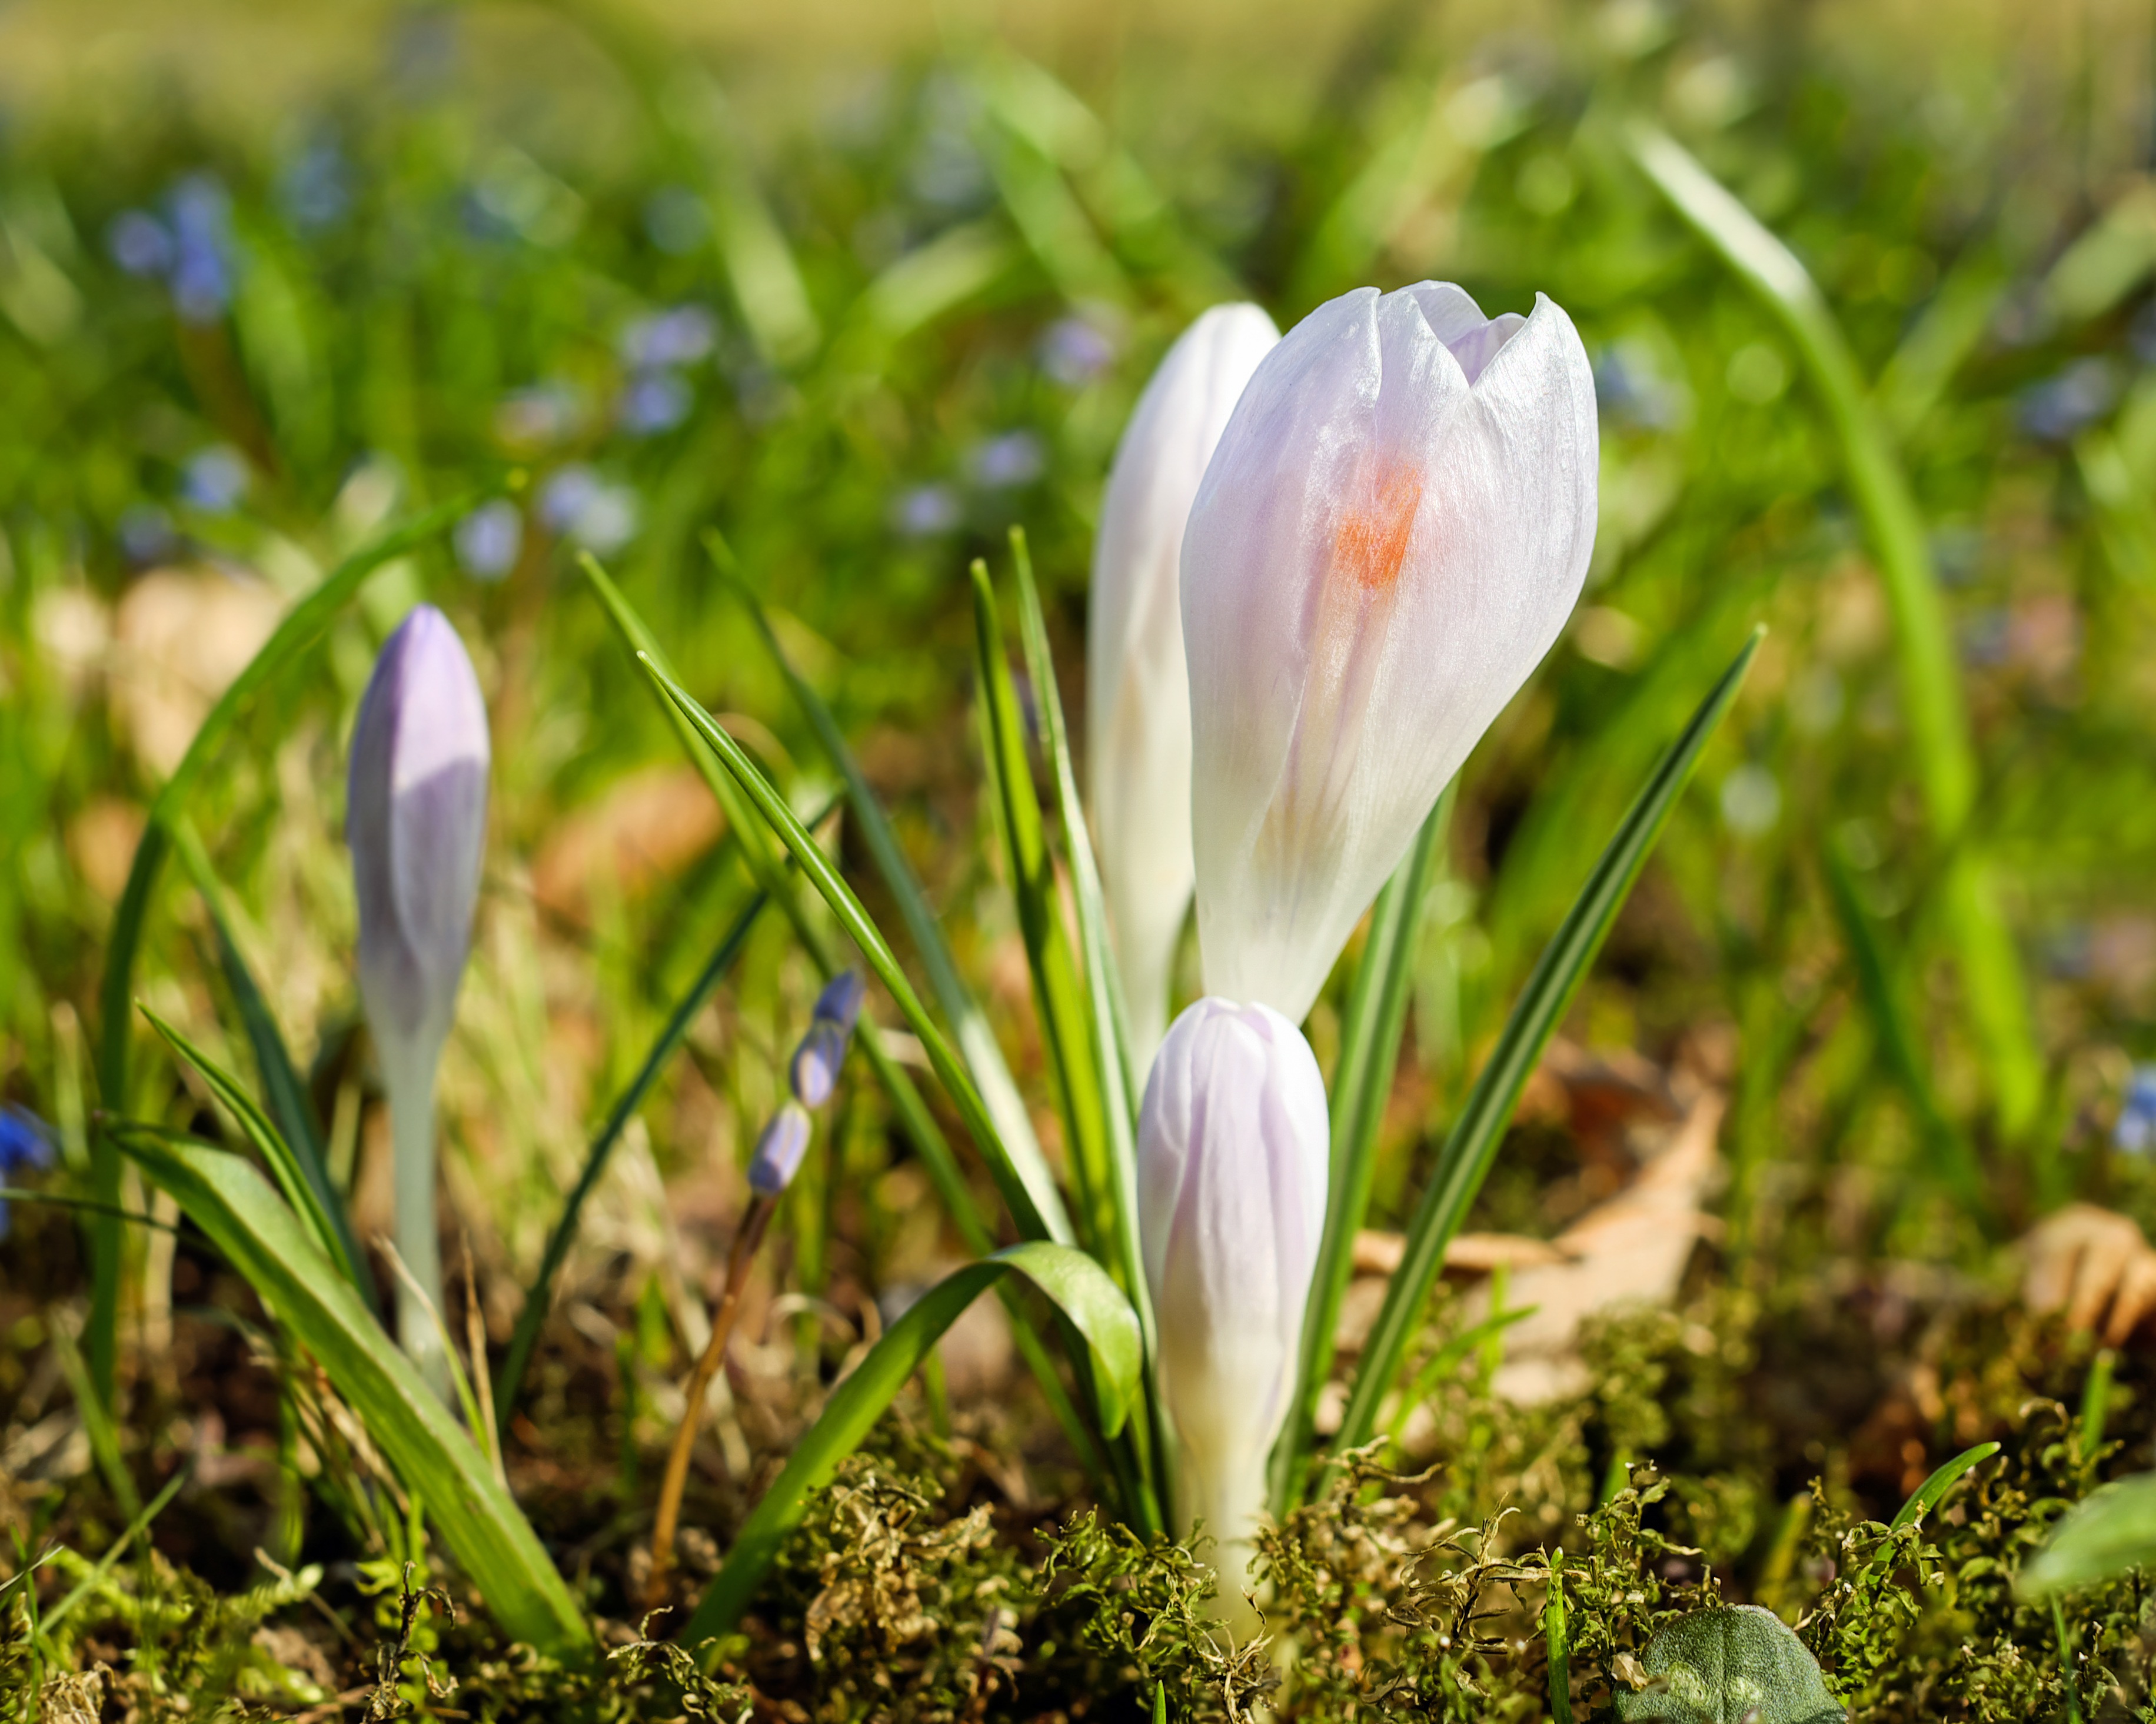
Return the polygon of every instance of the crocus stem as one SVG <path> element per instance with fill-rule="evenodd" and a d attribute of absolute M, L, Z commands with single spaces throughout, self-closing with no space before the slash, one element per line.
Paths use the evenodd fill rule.
<path fill-rule="evenodd" d="M 710 1386 L 722 1362 L 739 1308 L 748 1272 L 774 1208 L 773 1198 L 761 1194 L 752 1198 L 731 1247 L 724 1290 L 712 1319 L 710 1337 L 685 1387 L 685 1405 L 671 1446 L 660 1495 L 654 1531 L 651 1567 L 645 1596 L 645 1609 L 655 1609 L 664 1602 L 688 1470 Z"/>
<path fill-rule="evenodd" d="M 397 1251 L 418 1290 L 400 1282 L 398 1293 L 398 1337 L 402 1347 L 419 1365 L 428 1382 L 446 1402 L 452 1388 L 438 1314 L 444 1308 L 437 1215 L 434 1082 L 437 1054 L 429 1050 L 382 1049 L 390 1116 L 394 1183 L 394 1236 Z"/>

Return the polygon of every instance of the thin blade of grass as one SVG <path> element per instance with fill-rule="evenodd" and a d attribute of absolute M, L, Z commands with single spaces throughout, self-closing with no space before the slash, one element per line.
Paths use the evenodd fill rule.
<path fill-rule="evenodd" d="M 1037 1015 L 1065 1127 L 1069 1164 L 1077 1191 L 1083 1244 L 1112 1261 L 1116 1233 L 1101 1089 L 1077 965 L 1065 926 L 1061 900 L 1032 777 L 1022 716 L 1004 649 L 999 614 L 985 564 L 977 559 L 972 567 L 978 685 L 987 745 L 984 754 L 1008 875 L 1027 955 Z"/>
<path fill-rule="evenodd" d="M 1972 1446 L 1933 1470 L 1905 1503 L 1891 1524 L 1891 1530 L 1899 1531 L 1915 1523 L 1921 1517 L 1936 1509 L 1948 1491 L 1964 1474 L 1999 1453 L 2001 1445 L 1994 1440 Z"/>
<path fill-rule="evenodd" d="M 824 982 L 832 979 L 842 966 L 826 931 L 808 916 L 777 839 L 749 806 L 742 787 L 662 687 L 654 681 L 653 694 L 692 762 L 720 804 L 757 888 L 779 906 Z M 987 1256 L 995 1247 L 991 1231 L 953 1151 L 916 1086 L 893 1058 L 873 1021 L 864 1013 L 855 1039 L 963 1242 L 976 1256 Z M 1032 1318 L 1010 1288 L 998 1289 L 1010 1318 L 1016 1345 L 1057 1421 L 1090 1473 L 1104 1475 L 1103 1459 L 1058 1373 Z M 587 556 L 580 562 L 588 582 L 627 649 L 667 670 L 667 659 L 651 632 L 595 559 Z"/>
<path fill-rule="evenodd" d="M 2012 1140 L 2026 1136 L 2041 1108 L 2045 1075 L 2030 1017 L 2025 977 L 1986 866 L 1960 842 L 1976 804 L 1979 772 L 1958 670 L 1958 658 L 1921 511 L 1842 330 L 1800 260 L 1685 149 L 1665 133 L 1645 125 L 1634 126 L 1628 141 L 1634 160 L 1685 222 L 1756 295 L 1797 347 L 1840 445 L 1851 491 L 1872 542 L 1894 623 L 1899 671 L 1919 781 L 1936 842 L 1954 855 L 1942 898 L 1975 1031 L 1984 1044 L 2003 1130 Z"/>
<path fill-rule="evenodd" d="M 1881 946 L 1878 932 L 1860 900 L 1853 875 L 1838 844 L 1830 841 L 1823 847 L 1823 866 L 1830 900 L 1847 943 L 1862 997 L 1887 1065 L 1907 1099 L 1935 1178 L 1968 1213 L 1989 1223 L 1994 1217 L 1984 1175 L 1973 1147 L 1946 1116 L 1932 1086 L 1908 1014 L 1895 983 L 1895 970 Z"/>
<path fill-rule="evenodd" d="M 1429 881 L 1449 823 L 1454 790 L 1449 785 L 1426 818 L 1406 857 L 1378 898 L 1345 1015 L 1331 1104 L 1332 1124 L 1327 1210 L 1301 1338 L 1296 1398 L 1273 1460 L 1272 1497 L 1276 1519 L 1300 1501 L 1314 1436 L 1315 1401 L 1331 1372 L 1339 1310 L 1351 1275 L 1353 1241 L 1367 1215 L 1374 1174 L 1378 1133 L 1396 1071 L 1413 972 L 1415 938 Z"/>
<path fill-rule="evenodd" d="M 244 1086 L 146 1003 L 138 1009 L 174 1051 L 201 1075 L 219 1103 L 229 1112 L 275 1180 L 286 1201 L 305 1225 L 321 1252 L 344 1274 L 357 1291 L 362 1289 L 363 1271 L 356 1249 L 347 1255 L 342 1231 L 319 1202 L 295 1152 Z"/>
<path fill-rule="evenodd" d="M 1040 600 L 1023 529 L 1014 527 L 1010 534 L 1019 593 L 1021 639 L 1040 718 L 1043 749 L 1053 772 L 1082 954 L 1086 998 L 1091 1012 L 1091 1042 L 1104 1116 L 1108 1176 L 1106 1192 L 1113 1221 L 1111 1271 L 1133 1301 L 1151 1353 L 1153 1337 L 1152 1315 L 1144 1280 L 1138 1229 L 1136 1131 L 1139 1085 L 1129 1064 L 1129 1042 L 1119 978 L 1108 934 L 1105 898 L 1070 753 L 1068 731 Z"/>
<path fill-rule="evenodd" d="M 177 767 L 154 798 L 114 916 L 100 989 L 101 1017 L 97 1071 L 101 1105 L 114 1115 L 126 1111 L 135 966 L 176 816 L 183 811 L 200 774 L 264 686 L 316 641 L 371 573 L 445 531 L 480 499 L 468 495 L 442 505 L 383 534 L 346 558 L 291 610 L 205 716 Z M 109 1403 L 113 1392 L 122 1233 L 119 1222 L 103 1217 L 91 1229 L 92 1306 L 85 1341 L 93 1383 Z M 108 1207 L 118 1205 L 120 1164 L 117 1151 L 91 1140 L 91 1196 Z"/>
<path fill-rule="evenodd" d="M 1138 1394 L 1143 1365 L 1142 1342 L 1135 1311 L 1099 1264 L 1075 1249 L 1035 1240 L 1014 1246 L 954 1272 L 917 1301 L 875 1343 L 855 1370 L 834 1388 L 816 1422 L 794 1447 L 783 1470 L 742 1526 L 726 1562 L 692 1614 L 681 1638 L 691 1647 L 732 1631 L 786 1538 L 804 1516 L 809 1500 L 855 1448 L 946 1331 L 982 1292 L 1015 1272 L 1045 1295 L 1085 1338 L 1096 1403 L 1102 1413 L 1105 1434 L 1113 1437 Z"/>
<path fill-rule="evenodd" d="M 761 817 L 796 859 L 892 998 L 927 1052 L 932 1068 L 957 1106 L 1021 1233 L 1028 1238 L 1071 1241 L 1070 1222 L 1045 1162 L 1031 1167 L 1020 1163 L 995 1132 L 974 1086 L 913 989 L 887 942 L 860 901 L 780 796 L 732 736 L 646 652 L 637 655 L 646 673 L 727 769 Z"/>
<path fill-rule="evenodd" d="M 1449 1135 L 1408 1232 L 1404 1254 L 1364 1347 L 1335 1448 L 1340 1453 L 1371 1440 L 1383 1398 L 1394 1383 L 1442 1265 L 1444 1254 L 1487 1174 L 1523 1087 L 1586 972 L 1691 775 L 1701 752 L 1733 700 L 1764 635 L 1758 627 L 1667 751 L 1595 865 L 1567 916 L 1536 966 Z"/>
<path fill-rule="evenodd" d="M 960 975 L 942 934 L 942 927 L 875 796 L 829 707 L 784 652 L 760 601 L 747 584 L 725 541 L 714 533 L 706 536 L 706 551 L 729 580 L 823 747 L 848 788 L 849 804 L 860 834 L 886 887 L 896 902 L 932 987 L 989 1113 L 1007 1144 L 1029 1146 L 1036 1157 L 1040 1149 L 1029 1114 L 985 1014 Z"/>
<path fill-rule="evenodd" d="M 140 1511 L 87 1574 L 49 1612 L 43 1614 L 38 1625 L 41 1632 L 49 1635 L 96 1588 L 130 1545 L 139 1540 L 192 1475 L 191 1467 L 182 1467 L 162 1486 L 156 1496 Z"/>
<path fill-rule="evenodd" d="M 191 820 L 182 816 L 175 822 L 172 834 L 177 854 L 209 914 L 218 943 L 220 965 L 255 1060 L 264 1094 L 264 1110 L 287 1146 L 319 1208 L 336 1230 L 338 1249 L 331 1255 L 356 1267 L 364 1261 L 344 1202 L 329 1173 L 325 1147 L 310 1099 L 264 996 L 232 935 L 221 884 Z M 371 1276 L 356 1273 L 355 1285 L 371 1306 L 376 1301 Z"/>
<path fill-rule="evenodd" d="M 768 897 L 756 892 L 732 923 L 696 981 L 678 1002 L 629 1085 L 622 1091 L 588 1148 L 582 1170 L 549 1236 L 538 1270 L 526 1294 L 493 1390 L 497 1429 L 505 1439 L 534 1346 L 551 1306 L 553 1282 L 575 1239 L 584 1204 L 603 1176 L 617 1142 L 690 1029 L 738 958 Z"/>
<path fill-rule="evenodd" d="M 408 1490 L 424 1500 L 429 1525 L 485 1598 L 490 1613 L 509 1635 L 550 1656 L 571 1660 L 589 1650 L 591 1629 L 547 1553 L 483 1455 L 326 1256 L 305 1226 L 245 1159 L 207 1145 L 171 1142 L 155 1133 L 131 1131 L 122 1122 L 115 1140 L 165 1189 L 262 1297 L 294 1340 L 312 1354 Z"/>

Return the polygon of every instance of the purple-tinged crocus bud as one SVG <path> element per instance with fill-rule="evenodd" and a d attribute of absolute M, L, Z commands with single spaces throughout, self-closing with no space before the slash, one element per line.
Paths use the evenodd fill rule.
<path fill-rule="evenodd" d="M 865 983 L 858 972 L 847 968 L 832 978 L 821 991 L 812 1011 L 815 1018 L 833 1023 L 844 1034 L 850 1036 L 865 998 Z"/>
<path fill-rule="evenodd" d="M 811 1025 L 795 1050 L 788 1074 L 793 1095 L 804 1106 L 814 1110 L 826 1105 L 833 1094 L 865 997 L 865 985 L 857 972 L 847 969 L 832 979 L 821 992 L 813 1010 Z"/>
<path fill-rule="evenodd" d="M 1330 1137 L 1324 1087 L 1314 1056 L 1298 1029 L 1272 1008 L 1206 997 L 1186 1009 L 1173 1024 L 1153 1064 L 1142 1110 L 1137 1157 L 1142 1255 L 1158 1331 L 1158 1381 L 1178 1441 L 1181 1522 L 1201 1521 L 1216 1540 L 1220 1609 L 1230 1622 L 1250 1624 L 1244 1593 L 1255 1521 L 1265 1506 L 1268 1457 L 1290 1408 L 1306 1301 L 1326 1216 Z"/>
<path fill-rule="evenodd" d="M 1165 1029 L 1171 968 L 1193 890 L 1190 704 L 1178 593 L 1178 563 L 1191 502 L 1235 403 L 1260 361 L 1280 337 L 1263 310 L 1247 303 L 1219 305 L 1204 313 L 1171 347 L 1142 394 L 1121 442 L 1108 480 L 1095 548 L 1088 635 L 1088 747 L 1090 813 L 1136 1058 L 1147 1063 Z"/>
<path fill-rule="evenodd" d="M 1194 501 L 1182 557 L 1182 612 L 1191 687 L 1193 808 L 1199 931 L 1208 993 L 1265 1003 L 1300 1023 L 1349 935 L 1458 767 L 1556 639 L 1578 595 L 1595 536 L 1599 434 L 1593 375 L 1579 337 L 1563 310 L 1539 295 L 1532 315 L 1487 319 L 1458 286 L 1426 282 L 1383 295 L 1363 288 L 1317 308 L 1264 357 L 1236 407 Z"/>
<path fill-rule="evenodd" d="M 777 1198 L 788 1188 L 803 1162 L 810 1139 L 812 1123 L 808 1111 L 798 1101 L 788 1101 L 770 1120 L 758 1140 L 747 1177 L 751 1191 L 761 1198 Z"/>
<path fill-rule="evenodd" d="M 385 644 L 363 698 L 351 750 L 346 834 L 353 860 L 359 915 L 359 981 L 390 1106 L 394 1168 L 397 1249 L 419 1289 L 440 1309 L 434 1109 L 435 1074 L 467 958 L 485 842 L 490 751 L 485 706 L 470 660 L 453 627 L 437 609 L 416 607 Z M 399 1296 L 399 1337 L 439 1383 L 447 1380 L 435 1320 L 408 1290 Z"/>

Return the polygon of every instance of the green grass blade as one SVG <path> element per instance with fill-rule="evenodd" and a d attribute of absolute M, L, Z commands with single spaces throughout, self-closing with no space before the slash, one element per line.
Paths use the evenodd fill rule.
<path fill-rule="evenodd" d="M 978 685 L 986 743 L 984 752 L 1004 859 L 1027 954 L 1037 1013 L 1065 1126 L 1069 1164 L 1077 1191 L 1082 1239 L 1110 1262 L 1117 1231 L 1113 1216 L 1105 1111 L 1083 988 L 1065 923 L 1062 902 L 1032 777 L 1024 724 L 1004 650 L 998 612 L 985 564 L 977 560 L 972 567 Z"/>
<path fill-rule="evenodd" d="M 220 965 L 254 1055 L 263 1090 L 264 1111 L 289 1149 L 319 1208 L 335 1229 L 338 1248 L 333 1255 L 356 1266 L 364 1262 L 346 1204 L 330 1176 L 323 1140 L 311 1101 L 269 1005 L 232 935 L 221 885 L 191 820 L 183 816 L 175 821 L 172 834 L 177 851 L 210 916 L 218 943 Z M 371 1305 L 375 1301 L 371 1276 L 361 1274 L 354 1284 Z"/>
<path fill-rule="evenodd" d="M 747 802 L 745 790 L 659 682 L 653 681 L 653 695 L 722 809 L 757 887 L 780 907 L 824 981 L 829 981 L 843 966 L 826 931 L 808 916 L 778 840 Z M 978 1257 L 990 1254 L 996 1242 L 951 1146 L 911 1080 L 891 1056 L 875 1026 L 865 1013 L 855 1037 L 966 1247 Z M 1061 1380 L 1029 1314 L 1009 1288 L 998 1289 L 1012 1320 L 1015 1343 L 1056 1419 L 1089 1471 L 1099 1477 L 1106 1472 L 1102 1458 Z M 655 638 L 594 557 L 580 560 L 589 584 L 629 649 L 671 674 Z"/>
<path fill-rule="evenodd" d="M 1140 1085 L 1130 1066 L 1128 1032 L 1108 928 L 1105 899 L 1070 752 L 1068 731 L 1040 601 L 1023 530 L 1014 526 L 1010 533 L 1019 593 L 1021 639 L 1040 717 L 1043 748 L 1054 775 L 1059 818 L 1062 824 L 1081 947 L 1092 1050 L 1104 1118 L 1107 1166 L 1106 1197 L 1113 1223 L 1111 1269 L 1137 1309 L 1150 1352 L 1153 1331 L 1138 1232 L 1136 1131 Z"/>
<path fill-rule="evenodd" d="M 770 900 L 757 891 L 736 917 L 703 969 L 670 1013 L 629 1085 L 624 1089 L 589 1147 L 582 1171 L 550 1235 L 538 1270 L 525 1298 L 493 1392 L 497 1429 L 506 1435 L 532 1351 L 551 1305 L 553 1282 L 573 1243 L 585 1203 L 603 1174 L 615 1145 L 696 1018 L 710 1001 L 745 947 L 758 916 Z"/>
<path fill-rule="evenodd" d="M 1921 787 L 1935 838 L 1944 850 L 1956 849 L 1976 804 L 1979 772 L 1959 675 L 1955 642 L 1933 562 L 1923 518 L 1842 331 L 1801 261 L 1674 139 L 1641 125 L 1629 139 L 1633 158 L 1684 221 L 1754 293 L 1796 346 L 1840 448 L 1851 491 L 1872 542 L 1894 623 L 1899 673 Z M 2019 956 L 1980 859 L 1964 854 L 1945 881 L 1945 908 L 1976 1031 L 1984 1044 L 2003 1128 L 2010 1137 L 2021 1137 L 2035 1122 L 2045 1082 Z"/>
<path fill-rule="evenodd" d="M 856 1447 L 943 1334 L 980 1294 L 1013 1271 L 1021 1275 L 1052 1301 L 1086 1341 L 1096 1403 L 1103 1414 L 1104 1435 L 1113 1436 L 1138 1393 L 1142 1371 L 1142 1344 L 1135 1311 L 1099 1264 L 1075 1249 L 1039 1241 L 1022 1244 L 955 1271 L 921 1298 L 881 1337 L 855 1369 L 832 1393 L 816 1423 L 796 1444 L 783 1471 L 743 1523 L 725 1564 L 691 1616 L 682 1637 L 691 1646 L 732 1629 L 788 1534 L 802 1522 L 812 1495 L 829 1480 L 839 1462 Z"/>
<path fill-rule="evenodd" d="M 1964 1475 L 1999 1453 L 2002 1445 L 1993 1440 L 1974 1445 L 1937 1468 L 1908 1499 L 1891 1523 L 1892 1531 L 1899 1531 L 1917 1522 L 1920 1517 L 1935 1510 L 1946 1494 Z"/>
<path fill-rule="evenodd" d="M 1969 1143 L 1943 1112 L 1933 1090 L 1891 967 L 1869 916 L 1860 901 L 1852 875 L 1836 844 L 1824 846 L 1824 870 L 1831 901 L 1848 945 L 1861 994 L 1887 1066 L 1907 1098 L 1935 1177 L 1967 1213 L 1988 1221 L 1993 1219 L 1983 1171 Z"/>
<path fill-rule="evenodd" d="M 141 1499 L 121 1449 L 118 1429 L 107 1407 L 96 1395 L 85 1359 L 65 1326 L 55 1324 L 49 1332 L 56 1362 L 76 1402 L 91 1454 L 115 1500 L 124 1512 L 132 1514 L 141 1507 Z"/>
<path fill-rule="evenodd" d="M 2092 1361 L 2085 1382 L 2076 1429 L 2076 1458 L 2085 1465 L 2094 1460 L 2103 1443 L 2113 1386 L 2118 1356 L 2113 1348 L 2101 1348 Z"/>
<path fill-rule="evenodd" d="M 2156 1472 L 2132 1475 L 2099 1488 L 2064 1515 L 2044 1547 L 2023 1568 L 2016 1581 L 2017 1590 L 2026 1598 L 2039 1599 L 2112 1579 L 2134 1568 L 2156 1568 Z"/>
<path fill-rule="evenodd" d="M 479 500 L 467 495 L 425 512 L 371 541 L 342 562 L 291 610 L 204 717 L 179 765 L 153 799 L 115 916 L 100 988 L 100 1022 L 97 1074 L 102 1106 L 110 1114 L 126 1111 L 135 967 L 175 818 L 184 810 L 196 782 L 230 731 L 264 686 L 317 641 L 371 573 L 445 531 Z M 94 1383 L 108 1401 L 112 1394 L 122 1232 L 120 1224 L 107 1218 L 92 1228 L 92 1304 L 85 1342 Z M 119 1159 L 115 1147 L 92 1138 L 92 1197 L 112 1206 L 119 1200 Z"/>
<path fill-rule="evenodd" d="M 167 1192 L 263 1299 L 293 1340 L 312 1353 L 408 1491 L 424 1501 L 429 1525 L 483 1595 L 490 1614 L 508 1634 L 550 1656 L 573 1660 L 591 1648 L 590 1627 L 539 1540 L 472 1439 L 463 1430 L 319 1248 L 308 1229 L 245 1160 L 206 1145 L 178 1143 L 125 1130 L 119 1139 L 150 1178 Z"/>
<path fill-rule="evenodd" d="M 42 1616 L 38 1624 L 41 1634 L 50 1634 L 101 1583 L 128 1546 L 141 1537 L 192 1475 L 192 1467 L 182 1467 L 166 1483 L 147 1505 L 144 1506 L 88 1573 L 85 1574 L 53 1609 Z"/>
<path fill-rule="evenodd" d="M 784 801 L 732 736 L 646 653 L 639 653 L 646 673 L 725 766 L 762 819 L 794 857 L 896 1002 L 927 1052 L 932 1068 L 954 1101 L 1023 1235 L 1070 1242 L 1070 1224 L 1045 1161 L 1028 1165 L 1014 1156 L 995 1132 L 974 1086 L 916 993 L 884 937 L 860 901 Z"/>
<path fill-rule="evenodd" d="M 1299 1501 L 1312 1443 L 1316 1399 L 1331 1372 L 1339 1310 L 1352 1275 L 1353 1241 L 1366 1219 L 1374 1175 L 1378 1134 L 1395 1075 L 1412 980 L 1415 941 L 1426 891 L 1449 823 L 1454 790 L 1449 785 L 1423 824 L 1407 856 L 1378 895 L 1345 1014 L 1332 1096 L 1331 1167 L 1327 1214 L 1301 1339 L 1296 1397 L 1273 1461 L 1272 1495 L 1276 1519 Z"/>
<path fill-rule="evenodd" d="M 1758 628 L 1665 754 L 1595 865 L 1567 916 L 1536 966 L 1449 1135 L 1408 1232 L 1404 1261 L 1394 1275 L 1363 1352 L 1335 1448 L 1342 1451 L 1371 1440 L 1383 1400 L 1396 1378 L 1442 1265 L 1444 1253 L 1484 1181 L 1524 1085 L 1585 974 L 1676 802 L 1705 745 L 1733 700 L 1765 632 Z"/>
<path fill-rule="evenodd" d="M 722 539 L 707 534 L 706 549 L 729 579 L 824 748 L 847 785 L 850 807 L 860 836 L 900 911 L 937 999 L 982 1095 L 983 1102 L 1007 1145 L 1027 1145 L 1036 1157 L 1040 1150 L 1030 1118 L 985 1013 L 961 976 L 943 936 L 942 927 L 876 798 L 829 707 L 787 656 L 759 600 L 748 588 Z"/>
<path fill-rule="evenodd" d="M 1546 1639 L 1551 1716 L 1554 1724 L 1573 1724 L 1570 1689 L 1569 1643 L 1561 1555 L 1553 1562 L 1548 1580 L 1543 1622 Z"/>
<path fill-rule="evenodd" d="M 141 1013 L 179 1056 L 198 1072 L 218 1101 L 231 1115 L 272 1174 L 288 1203 L 306 1227 L 318 1249 L 338 1269 L 372 1309 L 361 1261 L 355 1248 L 347 1254 L 345 1229 L 338 1225 L 338 1213 L 322 1204 L 294 1151 L 245 1088 L 177 1029 L 146 1005 L 141 1005 Z"/>

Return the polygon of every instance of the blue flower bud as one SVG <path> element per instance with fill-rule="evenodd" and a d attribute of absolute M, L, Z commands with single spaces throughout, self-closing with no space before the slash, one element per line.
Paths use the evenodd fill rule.
<path fill-rule="evenodd" d="M 845 1054 L 848 1038 L 845 1030 L 833 1020 L 818 1016 L 794 1051 L 789 1070 L 793 1095 L 806 1107 L 820 1108 L 830 1099 Z"/>
<path fill-rule="evenodd" d="M 832 979 L 821 992 L 814 1008 L 814 1017 L 836 1024 L 844 1034 L 851 1034 L 865 997 L 865 984 L 858 972 L 849 969 Z"/>
<path fill-rule="evenodd" d="M 51 1130 L 35 1114 L 16 1104 L 0 1106 L 0 1184 L 12 1184 L 19 1171 L 49 1167 L 55 1158 Z M 0 1200 L 0 1237 L 5 1237 L 9 1225 L 9 1208 L 5 1200 Z"/>
<path fill-rule="evenodd" d="M 785 1102 L 767 1126 L 758 1141 L 747 1177 L 752 1192 L 761 1197 L 774 1198 L 785 1192 L 798 1172 L 808 1147 L 812 1124 L 808 1114 L 798 1101 Z"/>

